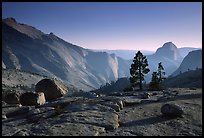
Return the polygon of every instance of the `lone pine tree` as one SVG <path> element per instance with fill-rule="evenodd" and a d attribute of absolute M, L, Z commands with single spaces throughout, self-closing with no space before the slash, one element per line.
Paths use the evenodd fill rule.
<path fill-rule="evenodd" d="M 159 82 L 158 73 L 157 72 L 153 72 L 152 74 L 152 78 L 150 84 L 149 85 L 149 89 L 152 90 L 159 90 L 160 89 Z"/>
<path fill-rule="evenodd" d="M 165 79 L 164 74 L 165 76 L 165 72 L 163 71 L 164 69 L 161 62 L 159 63 L 158 64 L 158 75 L 159 83 L 160 83 Z"/>
<path fill-rule="evenodd" d="M 145 56 L 139 51 L 138 51 L 135 56 L 133 60 L 133 63 L 131 64 L 130 73 L 131 77 L 130 78 L 130 82 L 133 88 L 134 87 L 137 85 L 139 85 L 139 89 L 142 90 L 142 82 L 144 79 L 145 74 L 146 74 L 151 70 L 148 67 L 148 62 L 146 58 L 146 56 Z"/>

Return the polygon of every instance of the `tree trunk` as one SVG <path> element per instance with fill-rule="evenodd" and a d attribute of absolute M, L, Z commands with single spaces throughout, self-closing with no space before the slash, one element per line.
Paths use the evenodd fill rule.
<path fill-rule="evenodd" d="M 142 89 L 142 79 L 140 74 L 140 80 L 139 87 L 141 91 Z"/>
<path fill-rule="evenodd" d="M 139 68 L 139 76 L 140 74 L 139 81 L 140 79 L 139 85 L 139 89 L 142 90 L 142 82 L 141 69 L 141 65 Z"/>

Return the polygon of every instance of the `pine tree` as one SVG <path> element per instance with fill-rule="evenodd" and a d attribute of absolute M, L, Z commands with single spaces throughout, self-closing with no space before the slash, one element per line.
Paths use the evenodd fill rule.
<path fill-rule="evenodd" d="M 158 73 L 157 72 L 153 72 L 152 74 L 152 78 L 150 84 L 149 85 L 149 89 L 152 90 L 159 90 L 160 89 L 159 80 Z"/>
<path fill-rule="evenodd" d="M 133 60 L 133 63 L 131 64 L 130 73 L 131 77 L 130 78 L 130 82 L 133 87 L 134 87 L 139 84 L 139 89 L 142 90 L 142 82 L 144 79 L 145 74 L 146 74 L 150 71 L 148 67 L 148 62 L 146 58 L 146 56 L 145 56 L 139 51 L 138 51 L 135 56 Z"/>
<path fill-rule="evenodd" d="M 158 72 L 153 72 L 152 75 L 152 79 L 149 85 L 150 90 L 158 90 L 162 89 L 162 84 L 161 84 L 164 79 L 165 79 L 164 74 L 165 76 L 165 72 L 163 71 L 164 69 L 161 62 L 159 63 L 158 64 Z"/>
<path fill-rule="evenodd" d="M 160 83 L 165 79 L 164 74 L 165 76 L 165 72 L 163 71 L 164 69 L 161 62 L 159 63 L 158 64 L 158 75 L 159 83 Z"/>

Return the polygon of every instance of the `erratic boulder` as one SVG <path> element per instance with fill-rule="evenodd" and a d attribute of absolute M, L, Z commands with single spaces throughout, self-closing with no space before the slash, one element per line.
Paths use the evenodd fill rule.
<path fill-rule="evenodd" d="M 45 99 L 44 93 L 41 92 L 37 93 L 28 92 L 21 94 L 20 99 L 20 104 L 24 106 L 36 106 L 44 104 L 46 100 Z"/>
<path fill-rule="evenodd" d="M 48 101 L 61 97 L 66 94 L 67 94 L 68 90 L 66 86 L 61 82 L 59 80 L 49 79 L 43 79 L 37 83 L 35 89 L 35 90 L 38 94 L 38 92 L 42 92 L 46 95 L 45 96 L 46 101 Z"/>
<path fill-rule="evenodd" d="M 11 92 L 13 93 L 10 93 L 5 96 L 5 100 L 4 101 L 8 104 L 19 104 L 19 100 L 20 94 L 16 92 Z"/>
<path fill-rule="evenodd" d="M 165 104 L 161 107 L 161 111 L 164 116 L 171 117 L 182 117 L 180 116 L 184 113 L 183 112 L 182 108 L 177 105 L 173 104 Z"/>

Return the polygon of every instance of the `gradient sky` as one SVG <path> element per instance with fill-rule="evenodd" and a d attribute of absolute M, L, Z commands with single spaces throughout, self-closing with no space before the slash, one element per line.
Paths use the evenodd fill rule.
<path fill-rule="evenodd" d="M 178 47 L 202 47 L 202 2 L 2 2 L 2 18 L 14 17 L 18 22 L 28 24 L 37 28 L 46 33 L 52 32 L 67 41 L 85 48 L 94 49 L 119 49 L 142 50 L 150 50 L 154 51 L 159 47 L 160 47 L 166 42 L 171 41 Z"/>

